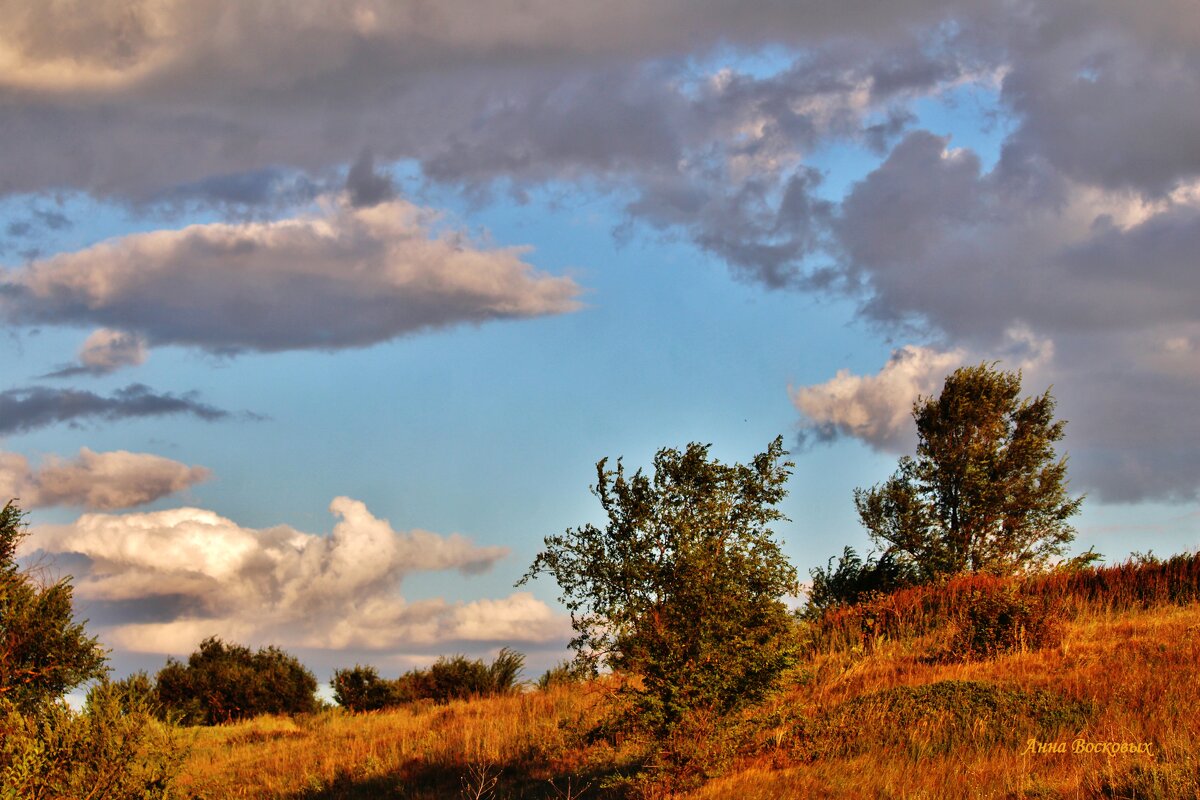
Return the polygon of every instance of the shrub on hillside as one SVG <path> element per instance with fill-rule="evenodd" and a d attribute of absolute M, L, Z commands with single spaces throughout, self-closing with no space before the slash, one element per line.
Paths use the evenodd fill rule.
<path fill-rule="evenodd" d="M 975 589 L 957 611 L 955 618 L 955 631 L 946 657 L 955 660 L 990 658 L 1007 653 L 1039 649 L 1057 644 L 1061 639 L 1061 627 L 1058 614 L 1052 604 L 1043 598 L 1025 594 L 1012 584 L 1004 584 L 993 587 Z"/>
<path fill-rule="evenodd" d="M 297 714 L 314 712 L 317 708 L 316 681 L 313 675 L 291 655 L 273 645 L 253 652 L 248 647 L 225 643 L 215 636 L 201 642 L 198 650 L 191 654 L 186 664 L 172 658 L 158 674 L 156 691 L 164 712 L 178 714 L 184 724 L 217 724 L 263 714 Z"/>
<path fill-rule="evenodd" d="M 536 682 L 536 687 L 540 690 L 544 691 L 557 686 L 568 685 L 582 681 L 586 676 L 578 667 L 576 663 L 570 660 L 563 660 L 543 673 Z"/>
<path fill-rule="evenodd" d="M 851 605 L 876 594 L 892 592 L 918 583 L 918 575 L 912 567 L 896 557 L 893 552 L 886 552 L 878 558 L 870 556 L 864 561 L 852 547 L 846 546 L 836 565 L 831 557 L 825 568 L 815 568 L 809 571 L 813 582 L 808 593 L 805 616 L 809 618 L 818 617 L 828 609 L 841 605 Z"/>
<path fill-rule="evenodd" d="M 335 702 L 348 710 L 357 712 L 374 711 L 398 704 L 402 699 L 399 694 L 397 682 L 380 678 L 375 668 L 356 664 L 353 668 L 335 670 L 331 683 Z"/>
<path fill-rule="evenodd" d="M 337 669 L 331 682 L 335 701 L 344 708 L 354 711 L 368 711 L 423 700 L 445 703 L 451 700 L 510 693 L 520 686 L 519 676 L 524 664 L 524 655 L 504 647 L 490 665 L 479 659 L 470 659 L 463 655 L 443 656 L 427 669 L 410 671 L 393 680 L 381 679 L 374 667 L 357 665 L 353 669 Z"/>
<path fill-rule="evenodd" d="M 66 580 L 45 586 L 18 569 L 15 562 L 16 546 L 25 535 L 22 512 L 10 501 L 0 512 L 0 799 L 25 800 L 85 798 L 92 800 L 164 800 L 173 796 L 172 783 L 184 755 L 173 728 L 154 719 L 149 706 L 106 680 L 105 653 L 73 618 L 71 586 Z M 73 711 L 62 699 L 66 692 L 96 678 L 102 682 L 94 686 L 82 711 Z"/>

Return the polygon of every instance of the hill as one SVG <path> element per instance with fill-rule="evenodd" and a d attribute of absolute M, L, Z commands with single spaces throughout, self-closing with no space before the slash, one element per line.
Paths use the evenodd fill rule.
<path fill-rule="evenodd" d="M 785 689 L 743 721 L 741 742 L 722 765 L 718 752 L 711 760 L 724 770 L 688 797 L 745 800 L 791 797 L 852 798 L 1200 798 L 1200 718 L 1192 707 L 1200 681 L 1200 605 L 1196 601 L 1198 559 L 1194 556 L 1045 576 L 1022 584 L 978 577 L 886 596 L 800 625 L 806 655 L 789 675 Z M 337 710 L 295 719 L 265 718 L 197 731 L 180 787 L 195 797 L 298 798 L 610 798 L 630 796 L 630 790 L 604 786 L 607 779 L 636 770 L 634 743 L 600 744 L 582 735 L 603 706 L 607 686 L 596 682 L 522 694 L 354 715 Z M 982 626 L 982 639 L 963 640 L 970 625 Z M 964 646 L 964 641 L 994 643 L 992 651 Z"/>

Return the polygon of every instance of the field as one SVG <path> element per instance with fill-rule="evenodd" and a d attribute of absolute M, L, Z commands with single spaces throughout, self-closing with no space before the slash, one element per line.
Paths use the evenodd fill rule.
<path fill-rule="evenodd" d="M 980 586 L 955 586 L 937 593 L 901 594 L 807 628 L 807 654 L 789 675 L 784 690 L 743 724 L 739 746 L 722 772 L 687 797 L 740 800 L 794 797 L 837 798 L 1200 798 L 1200 716 L 1193 710 L 1200 682 L 1200 603 L 1173 590 L 1180 576 L 1155 579 L 1154 564 L 1122 574 L 1111 567 L 1101 584 L 1044 581 L 1032 590 L 1055 598 L 1061 618 L 1052 645 L 984 658 L 945 659 L 953 631 L 938 609 Z M 239 724 L 189 731 L 191 750 L 179 787 L 192 796 L 206 798 L 613 798 L 631 795 L 605 780 L 636 768 L 637 746 L 589 743 L 582 735 L 606 703 L 603 684 L 583 684 L 515 695 L 357 715 L 334 711 L 297 719 L 262 718 Z M 1196 558 L 1186 559 L 1184 581 L 1193 582 Z"/>

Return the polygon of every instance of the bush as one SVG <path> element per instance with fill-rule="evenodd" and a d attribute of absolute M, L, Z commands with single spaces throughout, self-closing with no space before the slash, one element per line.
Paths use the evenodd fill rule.
<path fill-rule="evenodd" d="M 585 678 L 584 674 L 573 661 L 563 660 L 543 673 L 536 682 L 536 687 L 540 690 L 544 691 L 557 686 L 567 685 L 579 682 Z"/>
<path fill-rule="evenodd" d="M 186 752 L 175 727 L 155 720 L 151 707 L 140 701 L 131 706 L 115 685 L 105 681 L 93 688 L 82 712 L 74 712 L 62 702 L 50 703 L 32 714 L 20 713 L 10 704 L 0 702 L 0 797 L 6 800 L 39 800 L 43 798 L 88 798 L 92 800 L 166 800 L 177 796 L 172 783 L 181 768 Z"/>
<path fill-rule="evenodd" d="M 354 711 L 368 711 L 423 700 L 445 703 L 452 700 L 509 693 L 521 686 L 519 678 L 525 659 L 523 654 L 503 647 L 490 665 L 479 659 L 470 659 L 463 655 L 443 656 L 426 670 L 412 670 L 393 680 L 381 679 L 374 667 L 357 665 L 353 669 L 337 669 L 331 682 L 335 701 L 344 708 Z"/>
<path fill-rule="evenodd" d="M 949 647 L 948 658 L 958 660 L 990 658 L 1007 653 L 1041 649 L 1058 643 L 1062 637 L 1056 609 L 1044 598 L 1029 596 L 1010 583 L 987 589 L 976 589 L 966 599 L 955 616 L 955 631 Z"/>
<path fill-rule="evenodd" d="M 90 800 L 163 800 L 174 796 L 172 785 L 184 755 L 174 727 L 155 721 L 146 675 L 115 684 L 106 681 L 105 653 L 73 618 L 71 585 L 66 580 L 42 587 L 15 566 L 15 548 L 25 533 L 22 512 L 10 501 L 0 513 L 0 800 L 28 800 L 86 798 Z M 84 710 L 75 713 L 61 699 L 65 692 L 95 678 L 101 681 L 91 689 Z"/>
<path fill-rule="evenodd" d="M 835 565 L 832 557 L 825 568 L 815 568 L 810 571 L 812 585 L 808 593 L 805 616 L 810 619 L 818 617 L 828 609 L 841 605 L 851 605 L 878 593 L 889 593 L 916 584 L 919 576 L 911 566 L 896 558 L 894 553 L 886 552 L 879 558 L 871 557 L 864 561 L 852 547 L 846 547 Z"/>
<path fill-rule="evenodd" d="M 216 636 L 204 640 L 185 664 L 171 658 L 158 674 L 156 691 L 164 713 L 176 713 L 184 724 L 217 724 L 264 714 L 293 714 L 310 713 L 317 710 L 316 681 L 313 675 L 292 656 L 273 645 L 253 653 L 245 646 L 224 643 Z"/>
<path fill-rule="evenodd" d="M 336 669 L 331 682 L 335 702 L 350 711 L 361 712 L 378 710 L 400 703 L 400 699 L 396 682 L 381 679 L 374 667 L 357 665 L 351 669 Z"/>

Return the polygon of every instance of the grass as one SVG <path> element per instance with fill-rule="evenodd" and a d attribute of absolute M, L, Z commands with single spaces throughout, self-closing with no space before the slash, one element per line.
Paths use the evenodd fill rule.
<path fill-rule="evenodd" d="M 969 578 L 938 588 L 914 589 L 836 613 L 801 630 L 806 653 L 781 692 L 746 720 L 744 744 L 729 771 L 687 796 L 700 800 L 773 800 L 777 798 L 1200 798 L 1200 717 L 1192 709 L 1200 681 L 1200 570 L 1195 556 L 1047 577 L 1021 585 L 1020 592 L 1052 604 L 1061 618 L 1056 636 L 1038 649 L 1024 645 L 994 657 L 945 658 L 963 617 L 954 604 L 996 588 L 991 578 Z M 181 787 L 188 796 L 203 798 L 615 798 L 627 796 L 604 780 L 636 769 L 636 747 L 587 743 L 580 734 L 603 710 L 603 686 L 557 685 L 545 691 L 354 715 L 336 710 L 296 720 L 268 718 L 196 731 Z M 1146 744 L 1149 753 L 1071 752 L 1075 741 Z"/>

